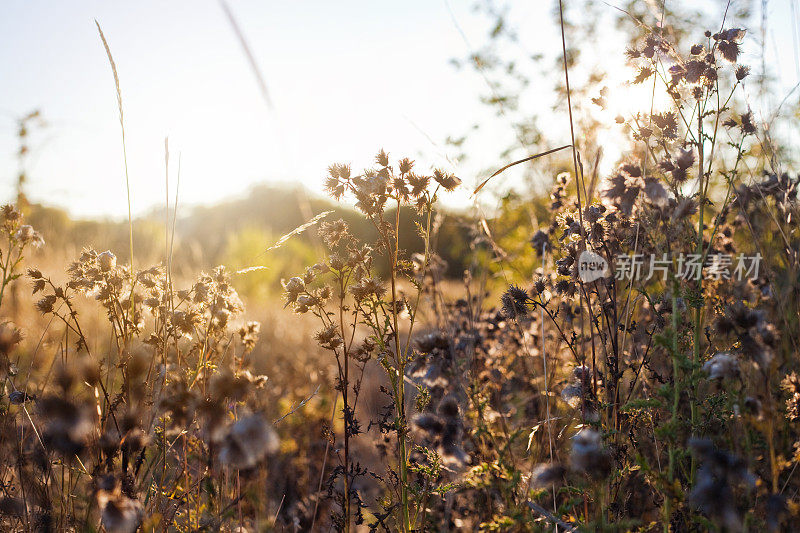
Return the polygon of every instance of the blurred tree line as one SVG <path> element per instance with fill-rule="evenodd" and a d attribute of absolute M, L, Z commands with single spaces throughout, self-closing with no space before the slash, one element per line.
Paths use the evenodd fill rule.
<path fill-rule="evenodd" d="M 242 278 L 240 290 L 249 295 L 262 296 L 280 291 L 280 279 L 295 274 L 319 257 L 320 243 L 315 226 L 293 237 L 279 248 L 266 251 L 282 237 L 321 212 L 332 211 L 325 220 L 343 219 L 350 225 L 352 233 L 367 242 L 374 240 L 374 227 L 354 211 L 321 197 L 310 197 L 301 189 L 261 185 L 255 187 L 244 197 L 227 200 L 214 205 L 194 207 L 178 219 L 174 229 L 173 272 L 178 277 L 222 264 L 236 270 L 257 266 L 267 267 Z M 123 263 L 128 261 L 128 221 L 79 220 L 71 218 L 65 210 L 31 203 L 28 207 L 28 221 L 45 236 L 47 254 L 77 255 L 83 247 L 89 246 L 99 250 L 111 249 Z M 470 249 L 474 236 L 474 222 L 468 214 L 449 212 L 439 214 L 436 248 L 439 254 L 447 263 L 446 276 L 459 278 L 472 260 Z M 165 239 L 172 240 L 172 227 L 168 227 L 169 237 L 165 234 L 165 215 L 162 207 L 134 220 L 134 263 L 140 267 L 163 261 L 166 253 Z M 417 236 L 415 222 L 423 222 L 414 210 L 404 208 L 401 212 L 401 247 L 410 253 L 423 251 L 423 241 Z M 388 215 L 395 218 L 392 210 Z"/>

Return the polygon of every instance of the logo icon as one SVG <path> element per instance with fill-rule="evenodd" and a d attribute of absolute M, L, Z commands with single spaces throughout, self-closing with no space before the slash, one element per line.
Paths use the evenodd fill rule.
<path fill-rule="evenodd" d="M 608 263 L 605 258 L 589 250 L 584 250 L 580 255 L 578 259 L 578 275 L 582 282 L 592 282 L 609 274 L 609 270 Z"/>

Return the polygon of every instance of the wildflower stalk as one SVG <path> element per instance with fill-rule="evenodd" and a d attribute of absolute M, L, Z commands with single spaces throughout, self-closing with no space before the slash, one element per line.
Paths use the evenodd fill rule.
<path fill-rule="evenodd" d="M 678 332 L 679 318 L 678 309 L 678 284 L 677 280 L 673 275 L 672 284 L 672 295 L 671 299 L 672 309 L 672 352 L 673 374 L 673 401 L 671 411 L 671 424 L 674 432 L 674 427 L 677 421 L 680 393 L 679 364 L 678 361 L 679 345 Z M 671 486 L 674 482 L 675 452 L 674 438 L 670 440 L 668 453 L 669 457 L 668 474 L 668 479 Z M 668 533 L 671 513 L 671 496 L 669 493 L 665 495 L 665 515 L 664 532 Z"/>
<path fill-rule="evenodd" d="M 438 191 L 438 186 L 430 201 L 426 203 L 426 222 L 425 231 L 422 236 L 424 243 L 424 253 L 423 262 L 421 268 L 421 275 L 424 277 L 430 263 L 430 256 L 431 252 L 430 245 L 430 237 L 432 217 L 432 203 L 435 198 Z M 422 287 L 418 286 L 410 322 L 409 329 L 404 350 L 406 354 L 409 353 L 413 330 L 416 320 L 417 313 L 422 295 Z"/>
<path fill-rule="evenodd" d="M 3 296 L 7 285 L 9 284 L 14 273 L 14 269 L 21 259 L 21 249 L 20 254 L 16 262 L 11 267 L 11 254 L 13 245 L 11 236 L 9 234 L 8 240 L 9 242 L 6 260 L 2 265 L 2 281 L 0 285 L 0 308 L 2 308 Z"/>
<path fill-rule="evenodd" d="M 423 261 L 420 272 L 423 279 L 429 267 L 431 256 L 431 231 L 433 203 L 441 186 L 437 186 L 432 195 L 426 196 L 425 209 L 425 228 L 421 235 L 424 242 L 424 250 Z M 405 359 L 410 350 L 410 346 L 419 308 L 423 290 L 421 282 L 417 287 L 417 291 L 413 308 L 410 311 L 410 320 L 405 347 L 404 348 L 403 367 L 405 367 Z M 410 520 L 410 504 L 408 503 L 407 488 L 406 491 L 406 509 L 404 512 L 404 519 L 407 519 L 409 531 L 413 530 L 412 525 L 416 525 L 420 513 L 424 511 L 429 495 L 427 492 L 418 502 L 413 521 Z M 399 202 L 396 220 L 397 227 L 399 231 Z M 401 451 L 405 468 L 407 469 L 405 458 L 405 453 Z M 403 439 L 403 446 L 401 450 L 405 450 L 405 439 Z M 405 368 L 401 372 L 401 376 L 405 376 Z M 405 385 L 401 382 L 401 391 Z M 399 243 L 396 241 L 396 250 Z M 405 416 L 401 419 L 405 421 Z M 435 294 L 434 297 L 434 306 L 435 304 Z"/>
<path fill-rule="evenodd" d="M 349 381 L 349 358 L 346 335 L 345 334 L 344 305 L 343 303 L 346 296 L 346 281 L 342 275 L 339 276 L 340 286 L 340 297 L 339 312 L 340 328 L 342 335 L 343 369 L 342 395 L 344 404 L 344 466 L 345 470 L 343 479 L 344 485 L 344 528 L 345 532 L 350 532 L 350 484 L 349 479 L 350 457 L 350 415 L 348 399 Z"/>
<path fill-rule="evenodd" d="M 399 243 L 400 213 L 401 202 L 398 196 L 395 217 L 394 240 L 390 255 L 390 268 L 392 303 L 392 317 L 394 333 L 396 360 L 396 374 L 392 380 L 395 386 L 394 394 L 397 413 L 397 433 L 399 452 L 398 460 L 399 464 L 401 517 L 402 531 L 406 532 L 411 530 L 408 494 L 408 468 L 407 461 L 404 393 L 405 355 L 401 351 L 398 324 L 397 293 L 397 267 Z"/>
<path fill-rule="evenodd" d="M 541 347 L 543 367 L 543 373 L 545 390 L 546 420 L 548 434 L 549 454 L 549 459 L 551 463 L 554 461 L 552 423 L 551 421 L 549 379 L 548 378 L 547 355 L 545 347 L 545 330 L 544 311 L 542 310 L 540 315 L 541 327 Z M 552 490 L 554 505 L 554 511 L 557 511 L 556 488 L 552 485 Z M 543 244 L 541 253 L 542 257 L 542 266 L 546 261 L 546 245 Z M 582 393 L 582 403 L 585 403 L 585 399 Z"/>
<path fill-rule="evenodd" d="M 705 186 L 703 125 L 703 114 L 698 100 L 698 171 L 699 191 L 698 224 L 696 252 L 702 259 L 703 255 L 704 217 L 707 190 Z M 701 303 L 697 304 L 694 311 L 693 354 L 692 363 L 697 364 L 700 359 L 700 352 L 702 321 L 702 314 L 705 301 L 701 279 L 699 283 L 700 297 Z M 691 428 L 694 430 L 696 419 L 696 407 L 693 395 L 689 394 Z M 696 461 L 692 455 L 691 464 L 691 480 L 695 479 Z"/>
<path fill-rule="evenodd" d="M 770 466 L 770 474 L 771 490 L 774 495 L 778 493 L 780 469 L 776 455 L 774 434 L 775 426 L 773 417 L 774 413 L 773 399 L 769 385 L 769 378 L 766 372 L 764 376 L 767 392 L 766 396 L 768 404 L 769 414 L 767 417 L 767 439 L 769 452 Z"/>

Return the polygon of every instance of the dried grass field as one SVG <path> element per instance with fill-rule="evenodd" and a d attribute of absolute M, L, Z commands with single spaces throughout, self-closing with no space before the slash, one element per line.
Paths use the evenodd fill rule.
<path fill-rule="evenodd" d="M 367 169 L 332 161 L 324 181 L 325 196 L 300 189 L 256 188 L 248 199 L 232 200 L 178 216 L 179 198 L 169 196 L 150 215 L 134 216 L 129 196 L 126 218 L 113 222 L 74 218 L 24 196 L 29 130 L 38 127 L 38 112 L 19 119 L 19 193 L 0 212 L 0 530 L 33 532 L 256 531 L 794 531 L 800 517 L 800 236 L 796 150 L 790 134 L 799 115 L 797 92 L 788 93 L 772 116 L 752 109 L 760 95 L 778 94 L 758 66 L 743 62 L 751 40 L 749 2 L 720 2 L 720 19 L 693 18 L 680 2 L 627 2 L 617 9 L 594 2 L 554 2 L 551 24 L 560 39 L 541 45 L 555 54 L 555 119 L 565 126 L 561 137 L 519 120 L 511 126 L 526 149 L 522 156 L 478 154 L 490 169 L 477 178 L 381 149 Z M 577 53 L 592 48 L 591 21 L 576 9 L 611 12 L 628 47 L 620 46 L 632 92 L 644 88 L 646 108 L 607 120 L 622 139 L 613 147 L 598 123 L 619 96 L 588 72 Z M 503 52 L 514 39 L 501 12 L 486 8 L 486 19 L 498 22 L 483 48 L 461 64 L 494 81 L 484 103 L 511 121 L 522 105 L 508 93 L 526 91 Z M 120 165 L 129 184 L 123 64 L 114 61 L 113 40 L 97 23 L 98 37 L 109 63 L 109 97 L 116 98 L 122 145 Z M 509 189 L 505 179 L 533 168 L 545 183 Z M 165 181 L 169 189 L 176 156 L 164 141 Z M 454 207 L 446 200 L 457 193 L 469 196 L 472 206 Z M 248 42 L 227 10 L 246 51 Z M 479 203 L 494 193 L 496 206 Z"/>

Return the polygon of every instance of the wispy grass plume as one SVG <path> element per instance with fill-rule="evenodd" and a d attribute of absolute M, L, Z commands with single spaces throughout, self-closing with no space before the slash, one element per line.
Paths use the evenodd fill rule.
<path fill-rule="evenodd" d="M 114 79 L 118 106 L 122 140 L 123 156 L 126 184 L 128 209 L 129 229 L 130 259 L 131 268 L 133 268 L 133 260 L 134 256 L 133 245 L 133 233 L 130 185 L 127 157 L 124 122 L 123 104 L 118 73 L 110 48 L 98 21 L 94 20 L 96 25 L 111 67 Z"/>

